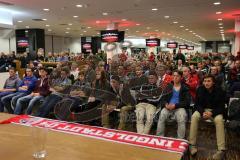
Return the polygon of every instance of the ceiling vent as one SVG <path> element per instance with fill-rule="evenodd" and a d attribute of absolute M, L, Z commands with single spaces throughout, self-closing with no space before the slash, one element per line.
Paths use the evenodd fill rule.
<path fill-rule="evenodd" d="M 42 19 L 31 19 L 34 21 L 45 21 Z"/>

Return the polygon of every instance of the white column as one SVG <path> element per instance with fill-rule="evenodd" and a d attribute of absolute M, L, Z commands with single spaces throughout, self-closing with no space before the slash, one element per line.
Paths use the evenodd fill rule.
<path fill-rule="evenodd" d="M 235 50 L 233 54 L 236 55 L 239 50 L 240 52 L 240 16 L 237 16 L 235 19 L 235 45 L 234 46 Z"/>

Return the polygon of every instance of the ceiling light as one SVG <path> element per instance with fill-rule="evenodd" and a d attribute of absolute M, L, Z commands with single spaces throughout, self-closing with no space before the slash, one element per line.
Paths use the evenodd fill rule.
<path fill-rule="evenodd" d="M 17 21 L 18 23 L 22 23 L 24 21 Z"/>
<path fill-rule="evenodd" d="M 220 2 L 215 2 L 212 4 L 216 5 L 220 5 L 222 3 Z"/>
<path fill-rule="evenodd" d="M 153 8 L 152 11 L 157 11 L 158 9 L 157 8 Z"/>
<path fill-rule="evenodd" d="M 190 29 L 187 29 L 189 28 L 185 29 L 187 31 Z"/>
<path fill-rule="evenodd" d="M 220 18 L 216 20 L 221 21 L 224 20 Z"/>
<path fill-rule="evenodd" d="M 218 28 L 222 29 L 225 27 L 221 26 Z"/>
<path fill-rule="evenodd" d="M 165 20 L 166 19 L 170 18 L 170 16 L 164 16 Z"/>
<path fill-rule="evenodd" d="M 141 24 L 138 23 L 135 25 L 139 26 Z"/>
<path fill-rule="evenodd" d="M 50 32 L 53 30 L 49 29 L 47 30 Z"/>
<path fill-rule="evenodd" d="M 88 31 L 83 31 L 85 33 Z"/>
<path fill-rule="evenodd" d="M 171 35 L 169 32 L 167 35 Z"/>
<path fill-rule="evenodd" d="M 194 32 L 190 30 L 189 32 Z"/>
<path fill-rule="evenodd" d="M 47 24 L 48 25 L 44 25 L 47 27 L 51 26 Z"/>
<path fill-rule="evenodd" d="M 89 29 L 93 28 L 89 26 L 90 27 L 86 27 Z"/>
<path fill-rule="evenodd" d="M 122 21 L 127 21 L 127 19 L 122 19 Z"/>
<path fill-rule="evenodd" d="M 138 32 L 140 31 L 135 31 Z"/>
<path fill-rule="evenodd" d="M 219 23 L 218 25 L 223 25 L 223 23 Z"/>
<path fill-rule="evenodd" d="M 65 28 L 68 30 L 70 30 L 70 28 Z"/>
<path fill-rule="evenodd" d="M 222 14 L 222 12 L 218 11 L 220 12 L 216 12 L 216 14 Z"/>
<path fill-rule="evenodd" d="M 65 32 L 67 34 L 70 32 Z"/>
<path fill-rule="evenodd" d="M 185 26 L 181 25 L 180 28 L 183 28 Z"/>
<path fill-rule="evenodd" d="M 96 21 L 97 24 L 101 22 L 100 21 Z"/>
<path fill-rule="evenodd" d="M 197 33 L 192 33 L 195 35 Z"/>
<path fill-rule="evenodd" d="M 83 34 L 79 34 L 82 36 L 83 36 Z"/>
<path fill-rule="evenodd" d="M 47 19 L 42 19 L 43 21 L 47 21 Z"/>
<path fill-rule="evenodd" d="M 75 6 L 79 8 L 83 7 L 83 5 L 79 4 Z"/>
<path fill-rule="evenodd" d="M 159 30 L 154 30 L 157 32 L 159 32 Z"/>
<path fill-rule="evenodd" d="M 31 28 L 28 26 L 26 26 L 26 28 Z"/>
<path fill-rule="evenodd" d="M 175 21 L 172 23 L 176 24 L 179 22 Z"/>
<path fill-rule="evenodd" d="M 101 33 L 96 33 L 99 35 Z"/>
<path fill-rule="evenodd" d="M 109 14 L 107 12 L 103 12 L 102 15 L 107 16 Z"/>
<path fill-rule="evenodd" d="M 78 18 L 78 16 L 73 16 L 73 18 Z"/>
<path fill-rule="evenodd" d="M 220 30 L 220 32 L 224 32 L 224 30 Z"/>
<path fill-rule="evenodd" d="M 45 11 L 49 11 L 51 9 L 46 8 L 42 9 Z"/>
<path fill-rule="evenodd" d="M 128 31 L 130 29 L 126 28 L 128 29 L 124 29 Z"/>

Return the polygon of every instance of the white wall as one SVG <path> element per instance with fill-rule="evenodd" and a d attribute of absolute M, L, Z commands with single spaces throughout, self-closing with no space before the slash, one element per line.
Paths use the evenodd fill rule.
<path fill-rule="evenodd" d="M 45 49 L 46 53 L 51 52 L 56 52 L 67 51 L 69 50 L 70 52 L 79 53 L 81 52 L 81 38 L 74 38 L 66 37 L 56 36 L 46 35 L 45 38 Z"/>
<path fill-rule="evenodd" d="M 13 51 L 16 51 L 16 41 L 15 37 L 11 37 L 13 38 L 10 38 L 10 42 L 9 43 L 9 39 L 6 39 L 0 38 L 0 52 L 3 52 L 7 54 Z"/>

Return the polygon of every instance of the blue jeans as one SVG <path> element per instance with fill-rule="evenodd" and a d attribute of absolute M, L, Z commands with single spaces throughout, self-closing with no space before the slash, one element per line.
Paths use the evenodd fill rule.
<path fill-rule="evenodd" d="M 13 92 L 0 92 L 0 99 L 2 99 L 1 98 L 10 94 L 15 93 Z M 4 110 L 4 105 L 1 100 L 0 100 L 0 112 L 3 112 Z"/>
<path fill-rule="evenodd" d="M 22 113 L 23 103 L 25 103 L 29 102 L 26 112 L 26 114 L 31 114 L 32 110 L 32 109 L 34 106 L 34 104 L 44 98 L 42 97 L 44 96 L 34 96 L 29 95 L 22 97 L 17 100 L 16 107 L 14 111 L 14 114 L 20 114 Z"/>
<path fill-rule="evenodd" d="M 13 113 L 13 109 L 15 105 L 17 100 L 18 100 L 18 98 L 28 95 L 28 93 L 24 92 L 15 92 L 17 93 L 10 94 L 1 98 L 1 100 L 4 105 L 8 111 L 8 112 L 12 114 Z"/>
<path fill-rule="evenodd" d="M 55 106 L 58 102 L 62 100 L 62 97 L 58 95 L 54 94 L 51 94 L 47 97 L 46 98 L 43 103 L 40 107 L 35 116 L 42 117 L 46 117 Z"/>

